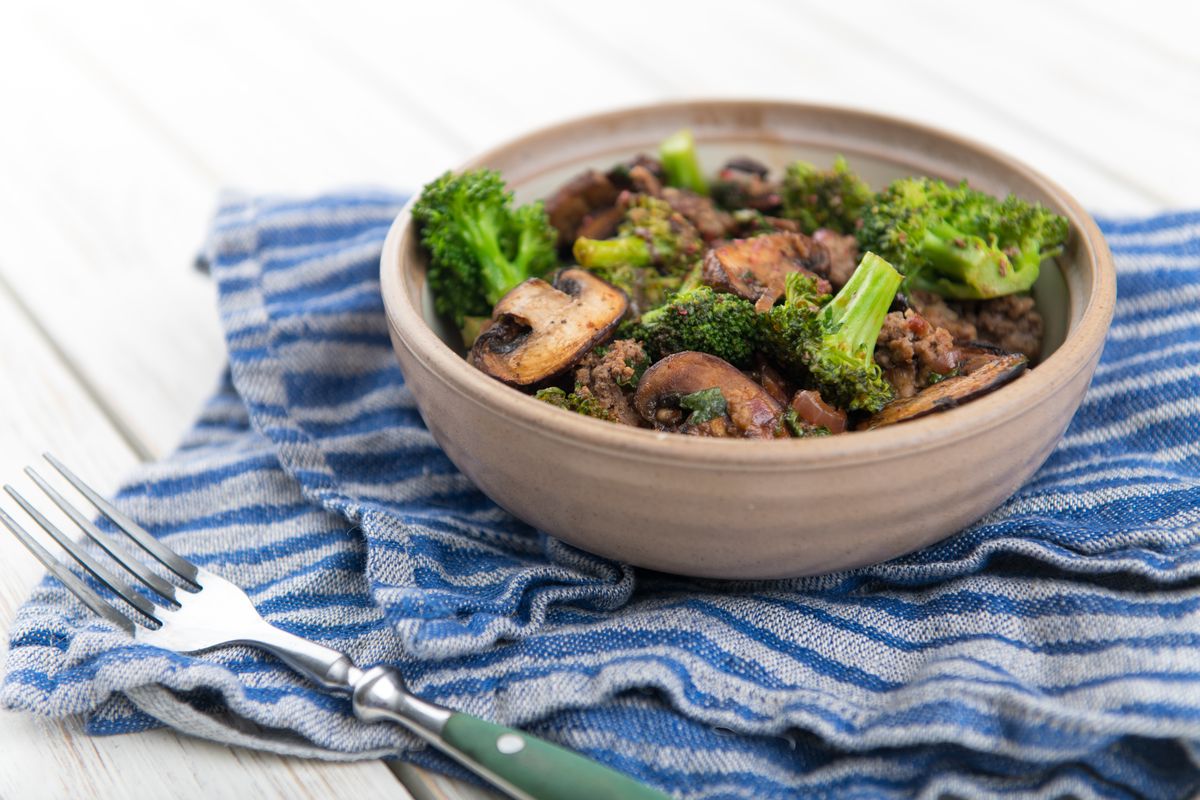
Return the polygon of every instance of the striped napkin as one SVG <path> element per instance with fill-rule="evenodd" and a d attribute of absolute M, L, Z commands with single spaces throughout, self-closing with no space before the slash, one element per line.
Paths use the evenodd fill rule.
<path fill-rule="evenodd" d="M 1102 223 L 1119 262 L 1121 300 L 1096 382 L 1063 441 L 1040 472 L 1001 510 L 938 545 L 882 565 L 817 578 L 732 583 L 655 574 L 589 555 L 536 532 L 497 508 L 454 469 L 425 430 L 389 347 L 377 282 L 377 258 L 401 196 L 370 191 L 304 200 L 233 200 L 218 215 L 208 252 L 229 347 L 230 371 L 175 454 L 143 469 L 120 490 L 119 504 L 185 555 L 241 584 L 272 623 L 348 651 L 360 663 L 392 662 L 426 698 L 544 735 L 685 798 L 985 796 L 1186 797 L 1200 790 L 1200 316 L 1200 212 Z M 322 694 L 268 656 L 240 646 L 187 657 L 134 644 L 89 615 L 54 581 L 46 580 L 22 609 L 12 632 L 2 698 L 6 706 L 48 715 L 85 714 L 94 734 L 124 733 L 164 725 L 211 739 L 290 754 L 345 759 L 393 755 L 452 773 L 456 768 L 396 728 L 356 722 L 345 699 Z"/>

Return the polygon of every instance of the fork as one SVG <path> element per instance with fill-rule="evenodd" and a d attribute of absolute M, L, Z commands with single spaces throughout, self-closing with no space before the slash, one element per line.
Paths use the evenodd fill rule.
<path fill-rule="evenodd" d="M 385 664 L 362 670 L 348 655 L 290 633 L 265 621 L 240 587 L 177 554 L 92 489 L 52 455 L 43 454 L 49 464 L 143 553 L 139 558 L 120 537 L 109 537 L 29 466 L 24 471 L 40 490 L 119 566 L 145 588 L 141 592 L 60 529 L 10 485 L 3 487 L 16 503 L 86 571 L 136 612 L 129 614 L 108 601 L 49 552 L 0 507 L 0 520 L 87 608 L 141 643 L 181 653 L 195 653 L 226 645 L 249 645 L 268 651 L 328 692 L 351 694 L 354 715 L 367 722 L 391 721 L 399 724 L 513 798 L 523 800 L 660 799 L 667 796 L 583 756 L 530 735 L 425 701 L 408 691 L 399 670 Z M 148 568 L 146 554 L 177 578 L 180 587 Z"/>

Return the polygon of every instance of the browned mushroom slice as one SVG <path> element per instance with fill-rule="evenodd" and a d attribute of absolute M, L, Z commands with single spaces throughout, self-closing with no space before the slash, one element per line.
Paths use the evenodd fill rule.
<path fill-rule="evenodd" d="M 661 183 L 664 175 L 661 163 L 656 159 L 644 154 L 639 154 L 631 159 L 616 164 L 605 175 L 618 190 L 631 190 L 636 192 L 657 195 L 661 189 Z"/>
<path fill-rule="evenodd" d="M 576 238 L 581 237 L 592 239 L 605 239 L 616 235 L 618 227 L 624 217 L 625 209 L 618 204 L 588 214 L 580 222 L 576 230 Z"/>
<path fill-rule="evenodd" d="M 798 233 L 778 233 L 737 240 L 710 250 L 704 258 L 702 280 L 717 290 L 736 294 L 755 303 L 760 312 L 769 309 L 784 292 L 787 275 L 794 272 L 803 272 L 820 277 L 821 291 L 828 292 L 831 286 L 822 276 L 828 274 L 830 263 L 829 255 L 826 249 L 809 237 Z"/>
<path fill-rule="evenodd" d="M 860 262 L 860 258 L 858 244 L 855 235 L 844 235 L 828 229 L 821 228 L 812 233 L 813 240 L 825 247 L 830 257 L 830 265 L 827 277 L 835 289 L 839 289 L 846 284 Z"/>
<path fill-rule="evenodd" d="M 694 226 L 707 243 L 726 238 L 734 228 L 734 220 L 731 214 L 717 207 L 711 198 L 699 195 L 691 191 L 672 187 L 664 187 L 659 196 L 679 214 Z"/>
<path fill-rule="evenodd" d="M 560 247 L 568 247 L 577 239 L 579 227 L 587 217 L 614 205 L 619 193 L 607 176 L 595 170 L 589 170 L 576 176 L 561 187 L 546 201 L 545 208 L 550 224 L 558 230 L 558 243 Z"/>
<path fill-rule="evenodd" d="M 722 207 L 730 210 L 747 208 L 769 214 L 778 211 L 782 204 L 779 182 L 768 180 L 769 168 L 754 159 L 743 157 L 736 157 L 728 161 L 721 169 L 712 185 L 712 196 Z"/>
<path fill-rule="evenodd" d="M 782 405 L 787 405 L 792 392 L 790 387 L 785 377 L 760 354 L 757 359 L 757 366 L 751 377 L 756 380 L 767 392 Z"/>
<path fill-rule="evenodd" d="M 771 438 L 778 435 L 783 407 L 765 389 L 728 363 L 712 355 L 689 351 L 671 355 L 651 366 L 642 377 L 634 397 L 634 407 L 643 418 L 661 430 L 679 430 L 686 419 L 678 406 L 683 397 L 714 388 L 718 389 L 725 400 L 727 414 L 694 426 L 686 431 L 700 435 L 754 438 Z"/>
<path fill-rule="evenodd" d="M 589 351 L 609 338 L 627 309 L 628 301 L 621 291 L 582 269 L 568 269 L 561 272 L 553 285 L 536 278 L 526 280 L 506 294 L 493 309 L 493 324 L 479 335 L 470 352 L 471 363 L 484 372 L 510 385 L 528 387 L 541 383 L 569 369 Z"/>
<path fill-rule="evenodd" d="M 974 357 L 969 356 L 963 363 L 964 374 L 947 378 L 921 391 L 912 397 L 892 402 L 859 427 L 868 430 L 951 409 L 977 398 L 1000 387 L 1016 378 L 1027 369 L 1028 360 L 1024 355 L 1006 353 L 985 358 L 981 352 Z"/>

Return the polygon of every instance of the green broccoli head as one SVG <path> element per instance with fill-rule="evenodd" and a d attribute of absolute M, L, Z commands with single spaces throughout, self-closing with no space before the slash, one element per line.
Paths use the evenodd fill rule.
<path fill-rule="evenodd" d="M 437 312 L 452 317 L 461 328 L 465 317 L 489 315 L 492 307 L 507 291 L 530 277 L 544 275 L 557 265 L 556 232 L 550 224 L 540 202 L 514 208 L 512 196 L 498 172 L 481 169 L 457 175 L 447 172 L 424 187 L 411 212 L 420 230 L 421 243 L 429 254 L 428 274 Z"/>
<path fill-rule="evenodd" d="M 817 277 L 810 274 L 795 272 L 786 277 L 784 302 L 775 306 L 767 313 L 759 317 L 760 337 L 765 353 L 783 369 L 793 375 L 807 375 L 806 357 L 807 350 L 798 344 L 820 336 L 820 331 L 815 317 L 820 308 L 831 299 L 829 294 L 821 293 Z"/>
<path fill-rule="evenodd" d="M 873 413 L 891 401 L 895 393 L 874 360 L 875 344 L 887 313 L 903 278 L 889 263 L 873 253 L 866 253 L 847 284 L 828 303 L 808 282 L 798 279 L 789 280 L 786 301 L 761 317 L 761 329 L 764 348 L 783 368 L 815 386 L 826 400 L 843 409 Z"/>
<path fill-rule="evenodd" d="M 637 267 L 653 266 L 663 275 L 680 275 L 689 271 L 702 254 L 705 245 L 696 228 L 663 200 L 646 195 L 632 195 L 628 201 L 623 221 L 618 228 L 618 235 L 613 239 L 598 240 L 581 237 L 574 242 L 573 253 L 577 262 L 587 269 L 596 270 L 623 265 Z"/>
<path fill-rule="evenodd" d="M 1032 204 L 1010 195 L 1002 200 L 970 188 L 965 181 L 955 185 L 928 178 L 911 178 L 895 181 L 865 210 L 858 238 L 863 249 L 873 249 L 897 265 L 906 276 L 908 285 L 954 299 L 988 299 L 1029 290 L 1038 277 L 1042 261 L 1060 253 L 1069 231 L 1066 219 L 1037 204 Z"/>
<path fill-rule="evenodd" d="M 710 287 L 700 286 L 677 293 L 664 304 L 645 313 L 638 324 L 632 326 L 632 337 L 640 341 L 653 362 L 673 353 L 695 351 L 711 354 L 741 368 L 750 367 L 758 344 L 758 319 L 754 304 L 735 295 L 714 292 Z"/>
<path fill-rule="evenodd" d="M 843 234 L 854 233 L 863 210 L 870 204 L 874 196 L 868 185 L 849 169 L 847 162 L 842 156 L 838 156 L 829 170 L 821 170 L 809 162 L 795 161 L 787 167 L 782 186 L 783 216 L 797 221 L 805 232 L 810 233 L 820 228 L 827 228 Z"/>

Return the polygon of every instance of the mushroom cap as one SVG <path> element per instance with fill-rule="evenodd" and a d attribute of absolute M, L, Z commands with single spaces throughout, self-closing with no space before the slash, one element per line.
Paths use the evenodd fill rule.
<path fill-rule="evenodd" d="M 643 418 L 661 428 L 665 427 L 658 415 L 659 409 L 677 407 L 682 396 L 717 387 L 726 401 L 728 417 L 734 427 L 731 432 L 727 426 L 705 426 L 695 432 L 705 435 L 729 435 L 750 438 L 772 438 L 778 435 L 780 419 L 784 409 L 764 388 L 727 362 L 709 354 L 687 351 L 664 357 L 648 369 L 640 381 L 634 397 L 634 407 Z"/>
<path fill-rule="evenodd" d="M 605 174 L 589 169 L 573 178 L 557 190 L 545 203 L 545 209 L 550 223 L 559 233 L 558 246 L 568 248 L 579 234 L 579 229 L 588 216 L 612 206 L 618 197 L 618 189 Z"/>
<path fill-rule="evenodd" d="M 470 352 L 470 362 L 482 371 L 501 381 L 517 387 L 531 387 L 555 377 L 573 366 L 588 352 L 608 339 L 627 310 L 628 301 L 624 293 L 585 270 L 574 268 L 561 271 L 552 285 L 539 278 L 528 279 L 511 290 L 495 305 L 492 315 L 493 324 L 477 338 Z"/>
<path fill-rule="evenodd" d="M 804 272 L 821 278 L 821 292 L 828 292 L 830 287 L 824 276 L 829 274 L 830 256 L 825 247 L 804 234 L 783 232 L 736 240 L 710 250 L 704 259 L 702 271 L 703 281 L 717 290 L 732 293 L 754 302 L 760 311 L 766 311 L 784 294 L 787 275 L 793 272 Z"/>

